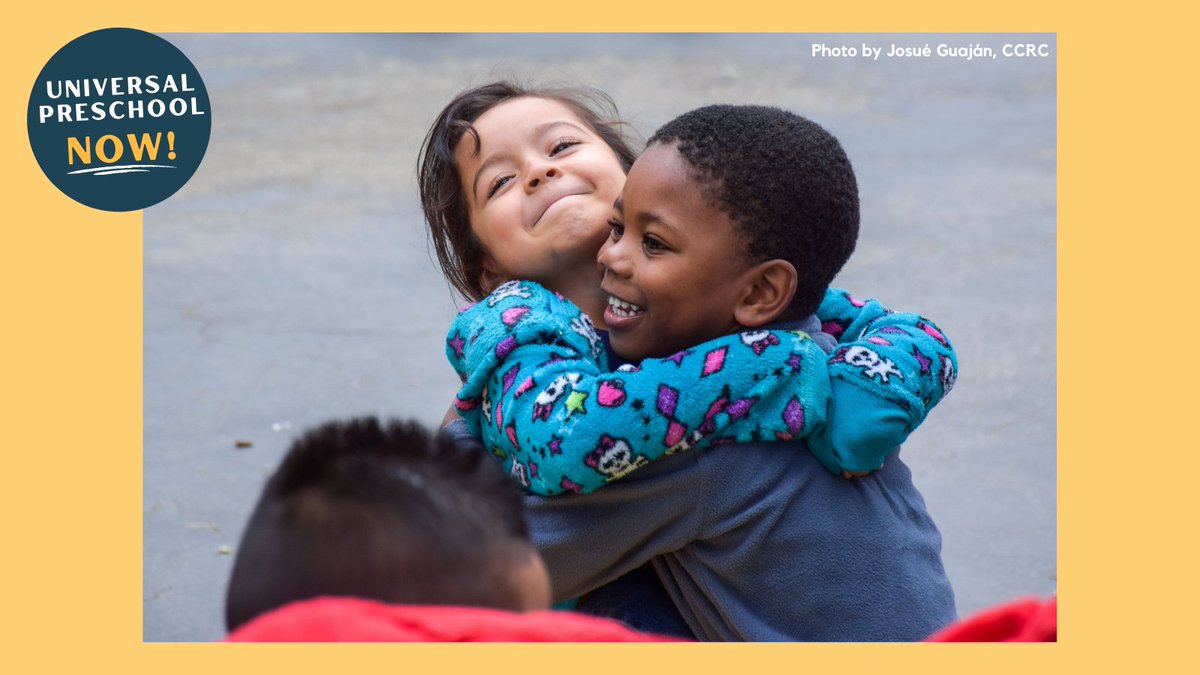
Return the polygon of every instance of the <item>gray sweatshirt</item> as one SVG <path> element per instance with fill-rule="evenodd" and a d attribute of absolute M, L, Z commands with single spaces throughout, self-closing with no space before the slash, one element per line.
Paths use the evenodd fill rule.
<path fill-rule="evenodd" d="M 651 560 L 666 590 L 695 635 L 702 640 L 785 641 L 917 641 L 956 619 L 953 593 L 940 557 L 941 537 L 898 451 L 888 456 L 881 471 L 850 480 L 832 475 L 800 441 L 725 445 L 690 451 L 660 459 L 592 493 L 526 497 L 526 511 L 534 540 L 550 571 L 556 601 L 580 597 Z M 469 435 L 464 424 L 455 422 L 449 429 L 457 435 Z"/>

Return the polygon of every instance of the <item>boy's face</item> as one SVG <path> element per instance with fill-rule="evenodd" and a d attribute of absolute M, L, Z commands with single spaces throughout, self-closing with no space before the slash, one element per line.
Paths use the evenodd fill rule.
<path fill-rule="evenodd" d="M 656 144 L 647 149 L 631 167 L 612 225 L 612 235 L 600 251 L 599 260 L 605 271 L 602 289 L 611 297 L 605 316 L 613 347 L 623 357 L 633 360 L 668 356 L 684 348 L 740 329 L 732 310 L 744 296 L 746 272 L 750 269 L 729 216 L 710 203 L 690 173 L 690 167 L 673 145 Z"/>
<path fill-rule="evenodd" d="M 608 233 L 607 219 L 626 176 L 614 151 L 567 107 L 559 102 L 540 98 L 519 98 L 494 106 L 472 124 L 481 144 L 477 154 L 470 134 L 465 135 L 454 151 L 473 231 L 486 251 L 485 268 L 499 279 L 529 279 L 555 289 L 565 286 L 560 280 L 579 273 L 582 265 L 595 273 L 595 255 Z"/>

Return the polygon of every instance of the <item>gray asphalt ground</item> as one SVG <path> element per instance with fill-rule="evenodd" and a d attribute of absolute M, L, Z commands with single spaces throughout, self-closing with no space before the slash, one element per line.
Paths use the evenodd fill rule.
<path fill-rule="evenodd" d="M 962 615 L 1018 596 L 1056 592 L 1056 50 L 1053 36 L 712 35 L 165 35 L 191 58 L 205 79 L 214 112 L 211 144 L 195 177 L 171 199 L 144 212 L 144 640 L 205 641 L 223 637 L 223 594 L 242 527 L 263 483 L 296 433 L 328 419 L 363 414 L 411 417 L 435 426 L 457 386 L 443 355 L 443 337 L 456 304 L 428 253 L 415 187 L 415 158 L 423 133 L 446 101 L 467 86 L 502 77 L 583 82 L 610 92 L 639 138 L 685 110 L 712 102 L 761 103 L 791 108 L 822 123 L 842 140 L 859 175 L 863 223 L 858 249 L 836 284 L 899 309 L 921 312 L 941 324 L 958 349 L 961 371 L 955 389 L 906 444 L 904 454 L 944 535 L 944 557 Z M 811 55 L 812 44 L 862 46 L 939 45 L 1049 43 L 1049 58 L 822 58 Z"/>

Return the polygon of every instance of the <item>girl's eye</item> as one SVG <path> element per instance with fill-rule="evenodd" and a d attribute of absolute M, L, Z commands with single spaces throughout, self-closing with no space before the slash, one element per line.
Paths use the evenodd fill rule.
<path fill-rule="evenodd" d="M 614 219 L 610 219 L 608 223 L 611 229 L 611 237 L 614 242 L 619 240 L 623 234 L 624 230 L 624 224 Z"/>
<path fill-rule="evenodd" d="M 666 244 L 659 239 L 648 235 L 643 238 L 643 247 L 649 252 L 657 252 L 666 251 L 668 248 Z"/>
<path fill-rule="evenodd" d="M 510 180 L 512 179 L 512 176 L 500 176 L 492 182 L 485 197 L 490 198 L 502 187 Z"/>
<path fill-rule="evenodd" d="M 563 138 L 557 140 L 552 144 L 549 155 L 554 156 L 573 146 L 580 144 L 581 141 L 571 138 Z"/>

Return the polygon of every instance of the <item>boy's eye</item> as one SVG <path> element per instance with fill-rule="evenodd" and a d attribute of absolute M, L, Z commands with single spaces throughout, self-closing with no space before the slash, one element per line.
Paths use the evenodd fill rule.
<path fill-rule="evenodd" d="M 613 241 L 618 241 L 624 233 L 624 224 L 614 219 L 610 219 L 608 223 L 611 229 L 611 237 Z"/>
<path fill-rule="evenodd" d="M 578 145 L 581 141 L 571 138 L 562 138 L 554 141 L 551 147 L 549 154 L 550 156 L 554 156 L 573 146 Z"/>
<path fill-rule="evenodd" d="M 490 185 L 485 198 L 490 198 L 513 177 L 509 175 L 505 175 L 496 178 Z"/>
<path fill-rule="evenodd" d="M 650 252 L 657 252 L 664 251 L 668 249 L 667 245 L 659 239 L 653 236 L 648 235 L 643 238 L 643 245 L 646 250 Z"/>

